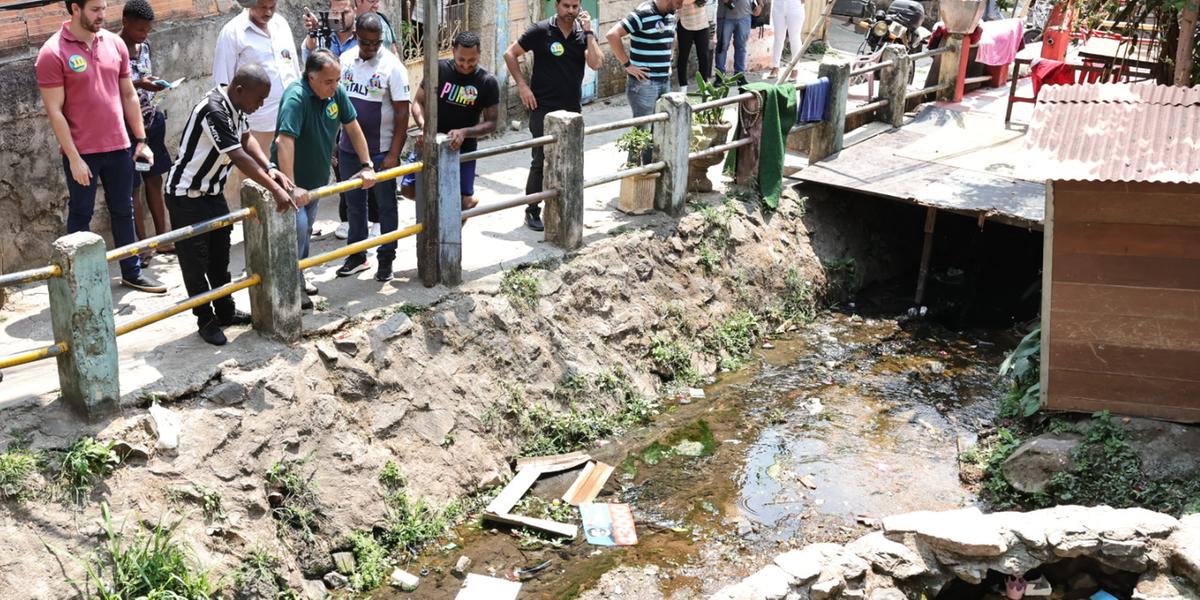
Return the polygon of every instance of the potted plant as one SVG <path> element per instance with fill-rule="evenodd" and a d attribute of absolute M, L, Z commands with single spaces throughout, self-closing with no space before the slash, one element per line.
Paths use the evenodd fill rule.
<path fill-rule="evenodd" d="M 724 107 L 718 107 L 694 112 L 690 148 L 694 153 L 726 142 L 732 124 L 724 118 Z M 727 97 L 731 88 L 740 81 L 735 77 L 726 77 L 719 73 L 715 74 L 712 82 L 706 82 L 698 72 L 696 78 L 696 91 L 688 94 L 701 103 Z M 714 188 L 707 175 L 709 167 L 724 161 L 723 153 L 689 161 L 688 192 L 709 192 Z"/>
<path fill-rule="evenodd" d="M 618 201 L 618 209 L 628 214 L 645 214 L 653 211 L 656 182 L 660 173 L 652 173 L 621 178 L 620 183 L 620 195 Z M 616 146 L 627 153 L 626 169 L 645 165 L 650 162 L 653 139 L 650 129 L 633 128 L 618 138 Z"/>

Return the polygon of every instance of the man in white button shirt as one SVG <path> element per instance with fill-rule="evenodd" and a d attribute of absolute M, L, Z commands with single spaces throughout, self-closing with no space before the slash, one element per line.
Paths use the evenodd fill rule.
<path fill-rule="evenodd" d="M 275 13 L 277 0 L 258 0 L 256 4 L 244 9 L 223 27 L 218 36 L 213 65 L 213 78 L 216 85 L 229 85 L 238 68 L 247 64 L 260 64 L 271 79 L 271 90 L 262 107 L 248 118 L 251 132 L 262 148 L 270 148 L 274 137 L 279 102 L 284 89 L 299 78 L 299 60 L 291 30 L 283 16 Z M 231 173 L 225 192 L 227 200 L 235 206 L 239 204 L 241 178 L 239 172 Z"/>

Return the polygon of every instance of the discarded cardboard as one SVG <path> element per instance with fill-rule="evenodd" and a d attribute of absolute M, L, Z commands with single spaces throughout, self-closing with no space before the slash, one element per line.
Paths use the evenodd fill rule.
<path fill-rule="evenodd" d="M 585 535 L 588 542 L 595 545 L 612 546 L 622 546 L 635 545 L 637 541 L 636 529 L 629 504 L 583 503 L 580 508 Z"/>
<path fill-rule="evenodd" d="M 467 575 L 463 586 L 455 598 L 459 600 L 516 600 L 522 587 L 522 583 L 472 573 Z"/>
<path fill-rule="evenodd" d="M 516 469 L 519 472 L 532 467 L 536 467 L 543 473 L 552 473 L 570 469 L 585 463 L 591 459 L 590 455 L 582 450 L 564 454 L 534 457 L 522 457 L 517 459 Z"/>
<path fill-rule="evenodd" d="M 583 503 L 593 501 L 597 496 L 614 470 L 613 466 L 598 461 L 588 463 L 575 481 L 561 498 L 572 506 L 578 506 Z"/>
<path fill-rule="evenodd" d="M 578 532 L 578 526 L 545 519 L 541 519 L 506 513 L 500 513 L 484 512 L 485 519 L 511 525 L 529 527 L 569 538 L 574 538 Z"/>
<path fill-rule="evenodd" d="M 535 482 L 542 472 L 539 468 L 527 468 L 520 471 L 488 505 L 485 509 L 486 513 L 504 514 L 508 513 Z"/>

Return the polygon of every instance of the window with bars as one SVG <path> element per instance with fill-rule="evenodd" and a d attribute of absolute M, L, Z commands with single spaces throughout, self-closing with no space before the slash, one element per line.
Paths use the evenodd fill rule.
<path fill-rule="evenodd" d="M 423 0 L 402 0 L 402 20 L 396 33 L 399 38 L 399 43 L 405 62 L 424 59 L 424 43 L 425 25 Z M 468 0 L 438 0 L 441 7 L 441 25 L 438 37 L 438 50 L 439 54 L 451 51 L 453 38 L 459 33 L 469 29 L 469 7 Z"/>

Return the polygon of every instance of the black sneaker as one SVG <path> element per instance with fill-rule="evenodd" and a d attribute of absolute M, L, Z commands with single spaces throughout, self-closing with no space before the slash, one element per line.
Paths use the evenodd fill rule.
<path fill-rule="evenodd" d="M 380 259 L 375 276 L 375 281 L 384 282 L 390 281 L 393 277 L 392 261 L 388 259 Z"/>
<path fill-rule="evenodd" d="M 336 272 L 337 277 L 347 277 L 366 270 L 370 267 L 369 266 L 367 259 L 358 255 L 352 255 L 347 257 L 343 265 Z"/>
<path fill-rule="evenodd" d="M 540 211 L 536 212 L 527 210 L 525 213 L 525 223 L 531 230 L 539 232 L 544 231 L 544 224 L 540 217 Z"/>
<path fill-rule="evenodd" d="M 305 294 L 302 298 L 300 306 L 302 310 L 313 310 L 314 305 L 310 297 Z"/>
<path fill-rule="evenodd" d="M 219 324 L 223 327 L 246 325 L 252 324 L 252 318 L 250 314 L 240 310 L 235 309 L 232 315 L 226 318 L 218 318 Z"/>
<path fill-rule="evenodd" d="M 212 345 L 221 346 L 227 344 L 227 339 L 220 327 L 216 319 L 212 319 L 199 328 L 199 335 L 204 341 Z"/>
<path fill-rule="evenodd" d="M 151 278 L 144 273 L 140 273 L 136 278 L 123 277 L 121 282 L 124 286 L 150 293 L 154 293 L 161 294 L 166 292 L 167 288 L 155 279 Z"/>

